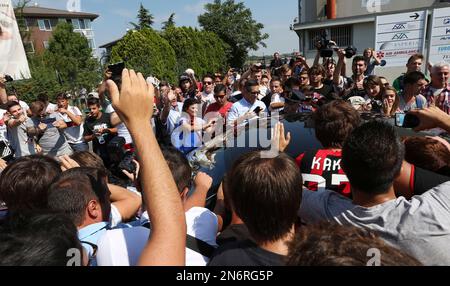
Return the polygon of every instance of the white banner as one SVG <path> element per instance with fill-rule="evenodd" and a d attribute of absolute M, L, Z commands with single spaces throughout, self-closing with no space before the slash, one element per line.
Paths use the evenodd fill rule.
<path fill-rule="evenodd" d="M 431 40 L 430 52 L 429 57 L 429 62 L 436 64 L 444 61 L 450 63 L 450 8 L 442 8 L 438 9 L 435 9 L 433 13 L 432 27 Z"/>
<path fill-rule="evenodd" d="M 376 24 L 376 44 L 375 48 L 377 53 L 384 56 L 383 58 L 386 62 L 386 67 L 404 67 L 406 64 L 409 57 L 414 54 L 423 52 L 423 48 L 426 22 L 426 11 L 414 11 L 416 12 L 403 13 L 380 16 L 377 17 Z"/>
<path fill-rule="evenodd" d="M 10 0 L 0 0 L 0 74 L 9 75 L 16 80 L 30 78 L 30 72 L 27 60 L 18 27 L 14 12 L 14 8 Z"/>

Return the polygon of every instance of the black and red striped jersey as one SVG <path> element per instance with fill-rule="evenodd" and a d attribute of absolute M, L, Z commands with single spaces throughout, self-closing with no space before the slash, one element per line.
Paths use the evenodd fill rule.
<path fill-rule="evenodd" d="M 335 191 L 347 197 L 351 198 L 351 190 L 349 181 L 341 167 L 342 151 L 340 150 L 320 149 L 318 150 L 308 151 L 300 155 L 296 160 L 302 174 L 304 186 L 312 191 L 316 191 L 320 188 L 325 188 L 329 190 Z"/>

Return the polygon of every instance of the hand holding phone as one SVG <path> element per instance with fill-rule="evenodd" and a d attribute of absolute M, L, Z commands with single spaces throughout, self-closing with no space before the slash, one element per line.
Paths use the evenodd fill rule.
<path fill-rule="evenodd" d="M 114 81 L 120 90 L 121 89 L 122 77 L 122 73 L 125 67 L 125 63 L 123 62 L 118 62 L 120 63 L 113 64 L 108 66 L 108 70 L 111 74 L 111 78 L 110 79 Z"/>
<path fill-rule="evenodd" d="M 395 122 L 396 126 L 404 128 L 411 128 L 411 129 L 415 128 L 420 125 L 420 119 L 416 116 L 412 114 L 406 113 L 408 114 L 401 113 L 397 113 L 395 117 L 396 118 Z"/>

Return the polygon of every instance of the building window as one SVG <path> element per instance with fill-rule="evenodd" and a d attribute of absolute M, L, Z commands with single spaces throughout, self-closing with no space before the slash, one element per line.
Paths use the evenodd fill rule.
<path fill-rule="evenodd" d="M 330 38 L 334 40 L 337 44 L 338 46 L 343 47 L 351 46 L 352 44 L 352 26 L 343 26 L 341 27 L 337 27 L 330 29 Z"/>
<path fill-rule="evenodd" d="M 325 29 L 328 35 L 328 39 L 336 42 L 337 46 L 344 48 L 353 44 L 352 35 L 352 25 L 336 27 Z M 309 50 L 316 50 L 315 44 L 321 40 L 321 34 L 324 29 L 309 30 Z"/>
<path fill-rule="evenodd" d="M 24 44 L 24 48 L 26 53 L 35 53 L 34 45 L 33 42 L 27 42 L 25 43 Z"/>
<path fill-rule="evenodd" d="M 91 24 L 91 20 L 89 19 L 84 19 L 85 29 L 91 30 L 92 29 Z"/>
<path fill-rule="evenodd" d="M 80 28 L 80 23 L 79 19 L 72 19 L 71 21 L 73 26 L 75 30 L 79 30 Z"/>
<path fill-rule="evenodd" d="M 39 29 L 43 31 L 52 31 L 52 28 L 50 20 L 46 19 L 39 19 L 38 22 Z"/>
<path fill-rule="evenodd" d="M 49 42 L 47 41 L 43 41 L 44 48 L 47 49 L 49 48 Z"/>
<path fill-rule="evenodd" d="M 95 49 L 96 48 L 95 45 L 94 39 L 87 39 L 88 41 L 89 46 L 91 49 Z"/>

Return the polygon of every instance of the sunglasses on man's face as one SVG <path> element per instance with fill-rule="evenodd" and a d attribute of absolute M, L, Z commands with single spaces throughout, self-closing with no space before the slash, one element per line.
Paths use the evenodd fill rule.
<path fill-rule="evenodd" d="M 226 94 L 216 94 L 215 97 L 217 98 L 221 98 L 221 99 L 226 97 Z"/>
<path fill-rule="evenodd" d="M 210 82 L 203 82 L 204 85 L 211 85 L 214 83 Z"/>

